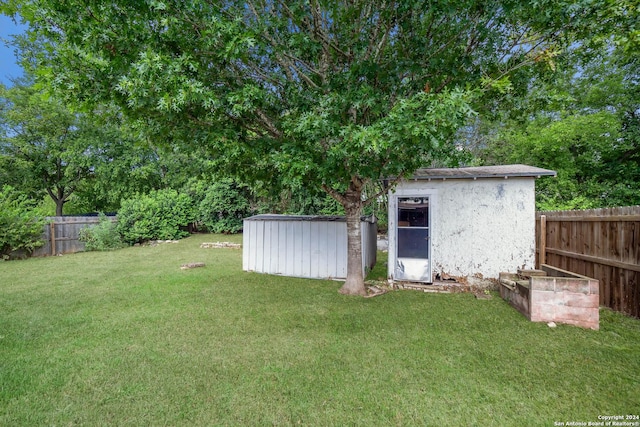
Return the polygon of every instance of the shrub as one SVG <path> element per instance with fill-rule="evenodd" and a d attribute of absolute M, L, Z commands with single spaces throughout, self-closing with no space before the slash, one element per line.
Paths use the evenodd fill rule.
<path fill-rule="evenodd" d="M 45 221 L 39 213 L 29 201 L 25 195 L 21 194 L 12 187 L 4 185 L 0 191 L 0 255 L 3 259 L 7 259 L 12 252 L 22 250 L 31 253 L 34 249 L 43 245 L 42 237 Z"/>
<path fill-rule="evenodd" d="M 124 245 L 121 237 L 117 230 L 117 226 L 116 223 L 105 215 L 101 213 L 99 216 L 99 223 L 93 226 L 81 229 L 79 233 L 79 240 L 85 243 L 86 250 L 91 251 L 104 251 L 122 248 Z"/>
<path fill-rule="evenodd" d="M 147 195 L 142 195 L 122 201 L 118 216 L 117 230 L 125 243 L 132 244 L 139 243 L 150 240 L 164 239 L 177 239 L 187 236 L 188 232 L 182 229 L 194 221 L 195 215 L 191 199 L 187 194 L 179 194 L 176 190 L 167 189 L 163 190 L 153 191 Z"/>
<path fill-rule="evenodd" d="M 213 184 L 207 189 L 206 194 L 199 207 L 199 219 L 209 232 L 230 234 L 241 232 L 243 225 L 243 219 L 248 216 L 252 215 L 253 211 L 251 204 L 251 194 L 250 190 L 247 186 L 235 183 L 230 179 L 223 179 Z"/>

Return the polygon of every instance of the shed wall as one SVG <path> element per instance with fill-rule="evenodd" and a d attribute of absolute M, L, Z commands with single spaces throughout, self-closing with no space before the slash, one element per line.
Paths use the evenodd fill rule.
<path fill-rule="evenodd" d="M 433 275 L 442 274 L 457 277 L 498 278 L 499 272 L 534 268 L 535 262 L 535 178 L 512 178 L 506 179 L 492 178 L 475 180 L 461 179 L 401 182 L 391 195 L 430 193 L 432 201 L 432 261 Z M 395 212 L 389 212 L 389 240 L 390 246 L 389 275 L 392 279 L 395 262 L 395 251 L 392 247 L 395 241 Z"/>
<path fill-rule="evenodd" d="M 250 218 L 244 220 L 243 231 L 243 270 L 297 277 L 325 279 L 344 279 L 347 273 L 347 237 L 346 222 L 336 221 L 256 220 Z M 375 223 L 361 221 L 363 260 L 363 272 L 375 266 L 377 245 L 377 228 Z"/>

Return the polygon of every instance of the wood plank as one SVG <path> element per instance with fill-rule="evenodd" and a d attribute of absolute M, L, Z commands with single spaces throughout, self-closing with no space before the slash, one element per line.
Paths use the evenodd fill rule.
<path fill-rule="evenodd" d="M 56 247 L 55 228 L 55 223 L 53 222 L 51 223 L 50 224 L 50 237 L 51 251 L 51 255 L 54 256 L 56 255 Z"/>
<path fill-rule="evenodd" d="M 546 258 L 547 238 L 547 234 L 546 215 L 541 215 L 539 223 L 539 238 L 540 244 L 538 268 L 542 264 L 546 264 Z"/>
<path fill-rule="evenodd" d="M 78 241 L 80 240 L 76 237 L 68 237 L 62 236 L 64 237 L 56 237 L 55 240 L 56 242 L 69 241 Z"/>
<path fill-rule="evenodd" d="M 580 254 L 568 251 L 552 248 L 547 248 L 547 253 L 550 253 L 562 256 L 563 257 L 576 259 L 593 262 L 598 264 L 621 268 L 630 270 L 640 272 L 640 265 L 636 264 L 627 263 L 605 258 L 601 257 L 582 254 Z"/>
<path fill-rule="evenodd" d="M 601 216 L 566 216 L 568 215 L 559 216 L 547 215 L 547 221 L 550 222 L 607 222 L 635 222 L 640 221 L 640 215 L 634 215 L 623 215 Z"/>

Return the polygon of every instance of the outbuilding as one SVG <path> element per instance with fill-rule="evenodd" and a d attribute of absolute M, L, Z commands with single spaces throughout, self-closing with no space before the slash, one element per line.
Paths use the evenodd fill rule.
<path fill-rule="evenodd" d="M 490 279 L 498 279 L 500 272 L 535 268 L 535 179 L 544 176 L 555 176 L 557 172 L 525 165 L 517 164 L 495 166 L 436 169 L 420 169 L 409 179 L 401 181 L 389 194 L 389 246 L 388 275 L 391 280 L 430 283 L 438 280 L 451 278 L 473 284 Z"/>
<path fill-rule="evenodd" d="M 345 279 L 347 274 L 347 230 L 345 216 L 324 216 L 264 214 L 246 218 L 243 222 L 243 270 L 288 276 L 321 279 Z M 376 262 L 377 238 L 377 225 L 374 217 L 362 217 L 361 222 L 363 273 L 372 268 Z"/>

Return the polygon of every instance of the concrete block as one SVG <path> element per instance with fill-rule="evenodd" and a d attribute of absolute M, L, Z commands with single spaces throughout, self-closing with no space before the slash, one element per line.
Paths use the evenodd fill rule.
<path fill-rule="evenodd" d="M 591 288 L 588 280 L 583 279 L 569 278 L 556 278 L 556 286 L 555 288 L 556 292 L 561 292 L 565 291 L 577 293 L 589 294 Z"/>
<path fill-rule="evenodd" d="M 554 277 L 535 277 L 531 279 L 531 284 L 530 286 L 532 290 L 555 291 L 556 282 Z"/>
<path fill-rule="evenodd" d="M 524 298 L 529 300 L 530 295 L 530 291 L 529 287 L 525 286 L 524 286 L 520 283 L 516 282 L 516 292 Z"/>
<path fill-rule="evenodd" d="M 550 321 L 554 321 L 556 317 L 556 308 L 554 305 L 542 304 L 539 304 L 531 306 L 530 311 L 530 320 L 535 322 L 542 321 L 546 322 Z"/>
<path fill-rule="evenodd" d="M 598 320 L 598 310 L 591 308 L 581 307 L 559 306 L 556 311 L 556 321 L 563 322 L 567 320 L 576 321 L 583 321 L 592 322 Z"/>
<path fill-rule="evenodd" d="M 562 305 L 562 295 L 554 292 L 546 291 L 532 291 L 530 300 L 532 305 L 542 304 L 553 305 Z"/>
<path fill-rule="evenodd" d="M 587 294 L 589 295 L 570 293 L 564 293 L 562 298 L 564 305 L 572 307 L 597 308 L 599 307 L 599 296 L 596 294 Z"/>

